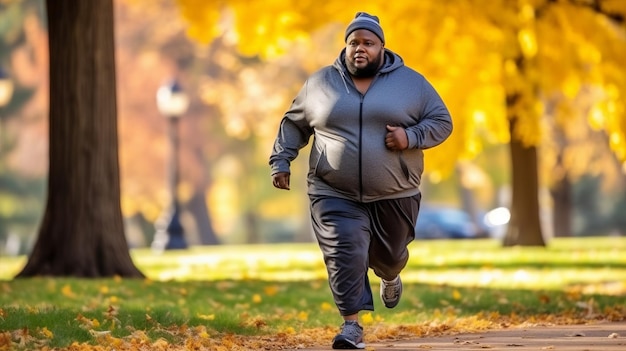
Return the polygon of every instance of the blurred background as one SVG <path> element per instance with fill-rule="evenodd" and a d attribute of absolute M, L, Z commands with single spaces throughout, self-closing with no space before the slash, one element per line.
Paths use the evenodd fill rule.
<path fill-rule="evenodd" d="M 185 238 L 190 245 L 215 245 L 312 241 L 306 193 L 307 148 L 292 166 L 292 186 L 289 192 L 273 189 L 267 162 L 281 116 L 309 74 L 333 61 L 343 47 L 343 32 L 359 7 L 330 2 L 315 12 L 297 12 L 296 2 L 216 2 L 149 0 L 115 0 L 115 20 L 119 141 L 123 211 L 129 247 L 150 247 L 155 240 L 171 198 L 168 176 L 174 171 L 180 176 L 175 186 Z M 578 27 L 569 27 L 561 22 L 576 10 L 567 6 L 558 7 L 544 22 L 524 17 L 524 7 L 511 19 L 505 2 L 466 1 L 444 2 L 429 1 L 366 6 L 380 17 L 387 39 L 386 47 L 400 54 L 407 64 L 425 75 L 439 91 L 452 112 L 455 125 L 453 136 L 442 146 L 426 152 L 426 168 L 422 186 L 424 207 L 416 233 L 419 239 L 503 237 L 510 214 L 511 155 L 506 94 L 514 84 L 523 92 L 526 82 L 540 82 L 545 91 L 532 103 L 538 118 L 525 118 L 518 138 L 538 148 L 540 218 L 544 236 L 626 235 L 626 166 L 624 162 L 624 97 L 626 32 L 623 18 L 598 24 L 596 17 L 576 17 Z M 1 0 L 0 5 L 0 255 L 28 254 L 34 243 L 45 206 L 48 157 L 48 57 L 45 7 L 43 0 Z M 185 98 L 175 116 L 157 103 L 157 91 L 172 87 Z M 506 55 L 511 44 L 535 61 L 537 71 L 518 72 Z M 276 9 L 292 6 L 302 25 L 292 30 L 289 17 L 275 16 Z M 521 30 L 511 35 L 510 25 L 535 20 L 536 34 Z M 560 208 L 566 208 L 566 231 L 556 225 Z M 172 116 L 179 124 L 178 144 L 172 143 Z M 611 72 L 613 81 L 596 79 L 596 69 Z M 173 146 L 179 159 L 177 166 L 169 161 Z M 605 27 L 607 35 L 600 37 L 592 25 Z"/>

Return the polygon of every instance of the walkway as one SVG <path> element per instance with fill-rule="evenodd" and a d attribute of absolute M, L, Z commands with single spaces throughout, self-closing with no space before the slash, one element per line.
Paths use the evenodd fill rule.
<path fill-rule="evenodd" d="M 553 326 L 525 328 L 515 328 L 474 333 L 434 337 L 427 337 L 410 340 L 393 341 L 381 343 L 368 343 L 365 351 L 474 351 L 478 350 L 517 351 L 540 351 L 544 350 L 567 351 L 626 351 L 626 322 L 581 325 Z M 332 350 L 330 346 L 308 348 L 305 350 L 313 351 Z"/>

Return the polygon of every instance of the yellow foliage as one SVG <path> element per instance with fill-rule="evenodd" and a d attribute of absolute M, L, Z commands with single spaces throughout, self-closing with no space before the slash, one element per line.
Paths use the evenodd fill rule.
<path fill-rule="evenodd" d="M 523 53 L 525 58 L 529 59 L 536 56 L 538 50 L 537 46 L 537 42 L 534 31 L 527 29 L 523 29 L 518 32 L 518 39 L 520 44 L 521 50 Z"/>

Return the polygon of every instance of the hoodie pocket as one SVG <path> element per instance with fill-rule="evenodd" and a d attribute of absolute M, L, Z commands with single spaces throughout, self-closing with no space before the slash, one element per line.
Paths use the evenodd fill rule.
<path fill-rule="evenodd" d="M 324 175 L 328 174 L 328 167 L 326 167 L 327 163 L 326 158 L 326 148 L 324 147 L 319 151 L 313 167 L 313 174 L 323 179 Z"/>

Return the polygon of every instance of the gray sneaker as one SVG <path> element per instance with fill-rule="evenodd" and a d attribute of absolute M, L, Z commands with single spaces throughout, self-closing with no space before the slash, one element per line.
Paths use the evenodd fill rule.
<path fill-rule="evenodd" d="M 388 308 L 394 308 L 398 303 L 402 294 L 402 283 L 399 275 L 394 281 L 388 282 L 382 279 L 380 285 L 380 296 L 384 304 Z"/>
<path fill-rule="evenodd" d="M 364 349 L 365 345 L 363 342 L 363 328 L 355 321 L 346 321 L 342 324 L 340 333 L 335 336 L 333 340 L 332 347 L 334 349 Z"/>

